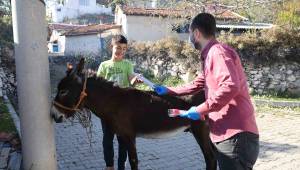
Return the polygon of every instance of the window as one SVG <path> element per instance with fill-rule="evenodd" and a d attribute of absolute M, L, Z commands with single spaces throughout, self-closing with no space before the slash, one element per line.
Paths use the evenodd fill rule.
<path fill-rule="evenodd" d="M 89 0 L 79 0 L 79 5 L 84 6 L 88 6 L 89 4 Z"/>
<path fill-rule="evenodd" d="M 179 33 L 189 33 L 189 24 L 176 24 L 172 25 L 172 31 Z"/>
<path fill-rule="evenodd" d="M 52 45 L 53 51 L 54 52 L 59 52 L 58 44 L 54 44 Z"/>

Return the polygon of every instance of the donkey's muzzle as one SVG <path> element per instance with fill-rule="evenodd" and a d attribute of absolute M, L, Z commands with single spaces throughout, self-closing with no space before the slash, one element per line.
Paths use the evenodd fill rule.
<path fill-rule="evenodd" d="M 52 106 L 50 112 L 51 118 L 53 118 L 53 120 L 57 123 L 62 123 L 64 120 L 64 115 L 58 111 L 55 107 L 56 106 Z"/>
<path fill-rule="evenodd" d="M 58 123 L 62 123 L 63 121 L 63 116 L 59 116 L 58 118 L 54 115 L 53 114 L 51 115 L 55 122 Z"/>

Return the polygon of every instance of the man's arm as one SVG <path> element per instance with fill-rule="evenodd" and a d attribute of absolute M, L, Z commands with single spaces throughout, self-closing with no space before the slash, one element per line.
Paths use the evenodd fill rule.
<path fill-rule="evenodd" d="M 216 80 L 219 88 L 203 103 L 196 108 L 197 112 L 204 114 L 215 111 L 219 111 L 221 109 L 227 104 L 228 104 L 233 97 L 237 94 L 239 90 L 240 84 L 237 67 L 235 63 L 235 60 L 238 56 L 227 51 L 217 51 L 210 57 L 212 57 L 209 68 L 210 75 L 212 75 L 214 80 Z"/>
<path fill-rule="evenodd" d="M 201 73 L 190 83 L 182 86 L 176 87 L 168 87 L 169 91 L 170 94 L 177 95 L 185 95 L 192 94 L 204 88 L 205 78 L 203 73 Z"/>

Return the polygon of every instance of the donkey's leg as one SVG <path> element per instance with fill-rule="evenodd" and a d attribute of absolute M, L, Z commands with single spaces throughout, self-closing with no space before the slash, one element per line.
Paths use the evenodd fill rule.
<path fill-rule="evenodd" d="M 215 148 L 212 143 L 209 136 L 209 128 L 206 122 L 201 121 L 192 121 L 191 126 L 191 131 L 200 147 L 203 153 L 205 159 L 206 165 L 206 169 L 209 170 L 216 170 L 217 168 L 217 162 L 215 154 Z"/>
<path fill-rule="evenodd" d="M 123 141 L 126 143 L 128 151 L 129 160 L 131 167 L 132 170 L 138 170 L 138 159 L 136 149 L 136 142 L 135 137 L 131 136 L 122 136 Z"/>

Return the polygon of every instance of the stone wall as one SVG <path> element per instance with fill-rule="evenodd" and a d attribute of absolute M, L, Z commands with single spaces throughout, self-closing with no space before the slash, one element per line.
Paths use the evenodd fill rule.
<path fill-rule="evenodd" d="M 291 95 L 300 96 L 300 64 L 295 62 L 291 62 L 283 61 L 281 62 L 276 62 L 270 65 L 261 65 L 253 67 L 254 66 L 249 65 L 245 65 L 245 70 L 248 76 L 248 80 L 249 84 L 253 91 L 259 94 L 264 94 L 272 92 L 279 93 L 288 93 Z"/>
<path fill-rule="evenodd" d="M 255 64 L 242 58 L 242 62 L 244 66 L 251 92 L 260 94 L 279 93 L 288 93 L 289 95 L 300 96 L 300 63 L 283 59 L 279 61 L 274 61 L 271 63 L 259 64 Z M 190 68 L 195 67 L 188 64 L 184 63 L 185 59 L 180 61 L 170 57 L 165 57 L 166 53 L 161 55 L 157 54 L 155 55 L 129 55 L 126 57 L 134 63 L 136 72 L 144 73 L 147 69 L 155 76 L 160 77 L 177 76 L 188 82 L 192 80 L 197 73 Z M 6 54 L 0 53 L 0 97 L 4 95 L 8 95 L 16 101 L 17 97 L 16 90 L 17 84 L 15 74 L 15 65 L 12 50 Z M 65 71 L 65 66 L 68 61 L 75 64 L 79 61 L 79 56 L 75 57 L 71 56 L 51 56 L 49 59 L 51 77 L 56 76 L 62 77 Z M 102 58 L 98 56 L 89 56 L 86 60 L 87 64 L 86 65 L 87 68 L 97 69 L 101 61 L 109 59 L 107 58 Z M 53 82 L 56 86 L 58 82 Z M 60 72 L 56 70 L 61 68 Z M 58 72 L 57 75 L 53 72 Z"/>
<path fill-rule="evenodd" d="M 250 93 L 265 94 L 273 93 L 280 94 L 284 94 L 288 93 L 289 95 L 300 96 L 300 64 L 296 62 L 292 62 L 284 60 L 280 62 L 273 62 L 268 64 L 262 65 L 253 64 L 252 62 L 242 61 L 244 66 L 250 88 Z M 174 59 L 169 57 L 167 58 L 162 56 L 156 57 L 152 55 L 150 56 L 136 56 L 130 55 L 126 57 L 135 65 L 135 71 L 141 73 L 146 71 L 151 72 L 154 76 L 163 78 L 170 76 L 176 76 L 182 78 L 186 82 L 191 81 L 199 71 L 194 71 L 190 67 L 180 63 Z M 68 61 L 74 64 L 79 61 L 79 57 L 66 56 L 61 57 L 50 57 L 50 70 L 56 67 L 54 65 L 65 65 Z M 105 60 L 109 58 L 104 59 L 99 57 L 90 57 L 86 59 L 88 68 L 97 69 L 102 60 Z"/>
<path fill-rule="evenodd" d="M 264 94 L 273 93 L 280 94 L 284 94 L 288 93 L 290 95 L 300 96 L 300 64 L 295 62 L 290 62 L 286 61 L 276 62 L 266 65 L 255 65 L 249 62 L 242 61 L 243 63 L 248 80 L 248 85 L 249 83 L 251 93 Z M 151 57 L 147 58 L 139 58 L 138 56 L 134 56 L 129 58 L 134 63 L 137 70 L 141 70 L 146 69 L 150 70 L 155 76 L 176 76 L 181 77 L 184 81 L 189 82 L 194 78 L 197 73 L 193 72 L 190 68 L 185 67 L 181 64 L 169 58 L 167 59 Z"/>
<path fill-rule="evenodd" d="M 11 96 L 16 96 L 16 89 L 17 85 L 15 75 L 15 65 L 13 57 L 13 51 L 12 51 L 8 49 L 6 50 L 1 50 L 0 53 L 0 97 L 2 97 L 6 95 Z"/>

